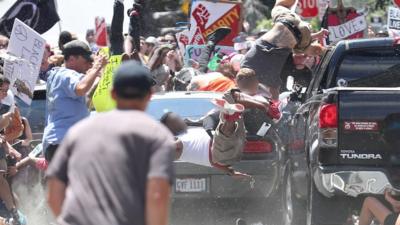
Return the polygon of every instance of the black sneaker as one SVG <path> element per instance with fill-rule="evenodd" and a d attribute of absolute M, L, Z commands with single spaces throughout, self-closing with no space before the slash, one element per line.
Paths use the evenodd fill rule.
<path fill-rule="evenodd" d="M 230 34 L 232 29 L 228 27 L 219 27 L 213 32 L 207 36 L 207 40 L 208 42 L 212 42 L 213 44 L 217 44 L 221 41 L 228 35 Z"/>

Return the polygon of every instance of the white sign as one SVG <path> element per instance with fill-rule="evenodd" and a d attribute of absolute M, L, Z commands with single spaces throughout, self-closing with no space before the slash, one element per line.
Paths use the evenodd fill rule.
<path fill-rule="evenodd" d="M 200 56 L 205 49 L 207 47 L 204 45 L 187 45 L 186 47 L 186 51 L 184 57 L 185 64 L 188 65 L 188 60 L 190 59 L 194 60 L 198 62 Z M 214 51 L 214 53 L 222 53 L 226 55 L 228 55 L 234 52 L 234 48 L 229 46 L 221 46 L 217 45 Z"/>
<path fill-rule="evenodd" d="M 329 40 L 333 42 L 341 40 L 359 32 L 361 32 L 367 29 L 367 23 L 366 19 L 364 15 L 357 17 L 343 24 L 336 26 L 329 26 L 330 35 L 329 36 Z"/>
<path fill-rule="evenodd" d="M 7 51 L 10 54 L 21 59 L 17 60 L 5 60 L 4 69 L 5 76 L 11 81 L 10 87 L 14 94 L 30 106 L 33 96 L 34 89 L 37 81 L 42 60 L 45 48 L 45 40 L 35 31 L 19 20 L 15 19 Z"/>
<path fill-rule="evenodd" d="M 400 9 L 398 8 L 393 7 L 389 7 L 388 16 L 388 21 L 387 23 L 389 32 L 388 32 L 391 37 L 393 37 L 400 36 Z"/>

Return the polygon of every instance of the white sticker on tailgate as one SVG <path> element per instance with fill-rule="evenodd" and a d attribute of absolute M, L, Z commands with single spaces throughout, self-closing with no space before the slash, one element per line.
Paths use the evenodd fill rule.
<path fill-rule="evenodd" d="M 190 193 L 207 192 L 207 178 L 188 178 L 180 179 L 182 178 L 177 178 L 175 184 L 175 189 L 176 193 Z"/>
<path fill-rule="evenodd" d="M 379 127 L 377 122 L 358 121 L 357 121 L 345 121 L 344 124 L 344 128 L 345 130 L 358 131 L 378 131 Z"/>

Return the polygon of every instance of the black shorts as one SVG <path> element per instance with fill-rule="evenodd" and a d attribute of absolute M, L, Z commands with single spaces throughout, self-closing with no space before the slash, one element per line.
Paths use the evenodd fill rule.
<path fill-rule="evenodd" d="M 396 222 L 399 216 L 399 213 L 392 213 L 390 214 L 386 217 L 384 221 L 384 225 L 395 225 Z"/>
<path fill-rule="evenodd" d="M 249 68 L 254 70 L 259 81 L 261 83 L 269 87 L 273 87 L 275 88 L 280 87 L 282 82 L 280 77 L 284 67 L 288 58 L 292 53 L 292 49 L 284 48 L 280 48 L 260 39 L 259 38 L 246 55 L 242 63 L 242 68 Z"/>

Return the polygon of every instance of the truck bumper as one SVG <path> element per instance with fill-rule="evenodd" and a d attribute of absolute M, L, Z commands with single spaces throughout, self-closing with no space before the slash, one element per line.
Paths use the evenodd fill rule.
<path fill-rule="evenodd" d="M 335 171 L 329 171 L 329 169 L 324 168 L 319 168 L 314 174 L 314 180 L 319 191 L 327 197 L 330 197 L 334 195 L 345 195 L 355 197 L 362 194 L 383 194 L 386 188 L 392 187 L 390 182 L 386 175 L 383 171 L 373 171 L 363 170 L 360 168 L 357 170 Z"/>

